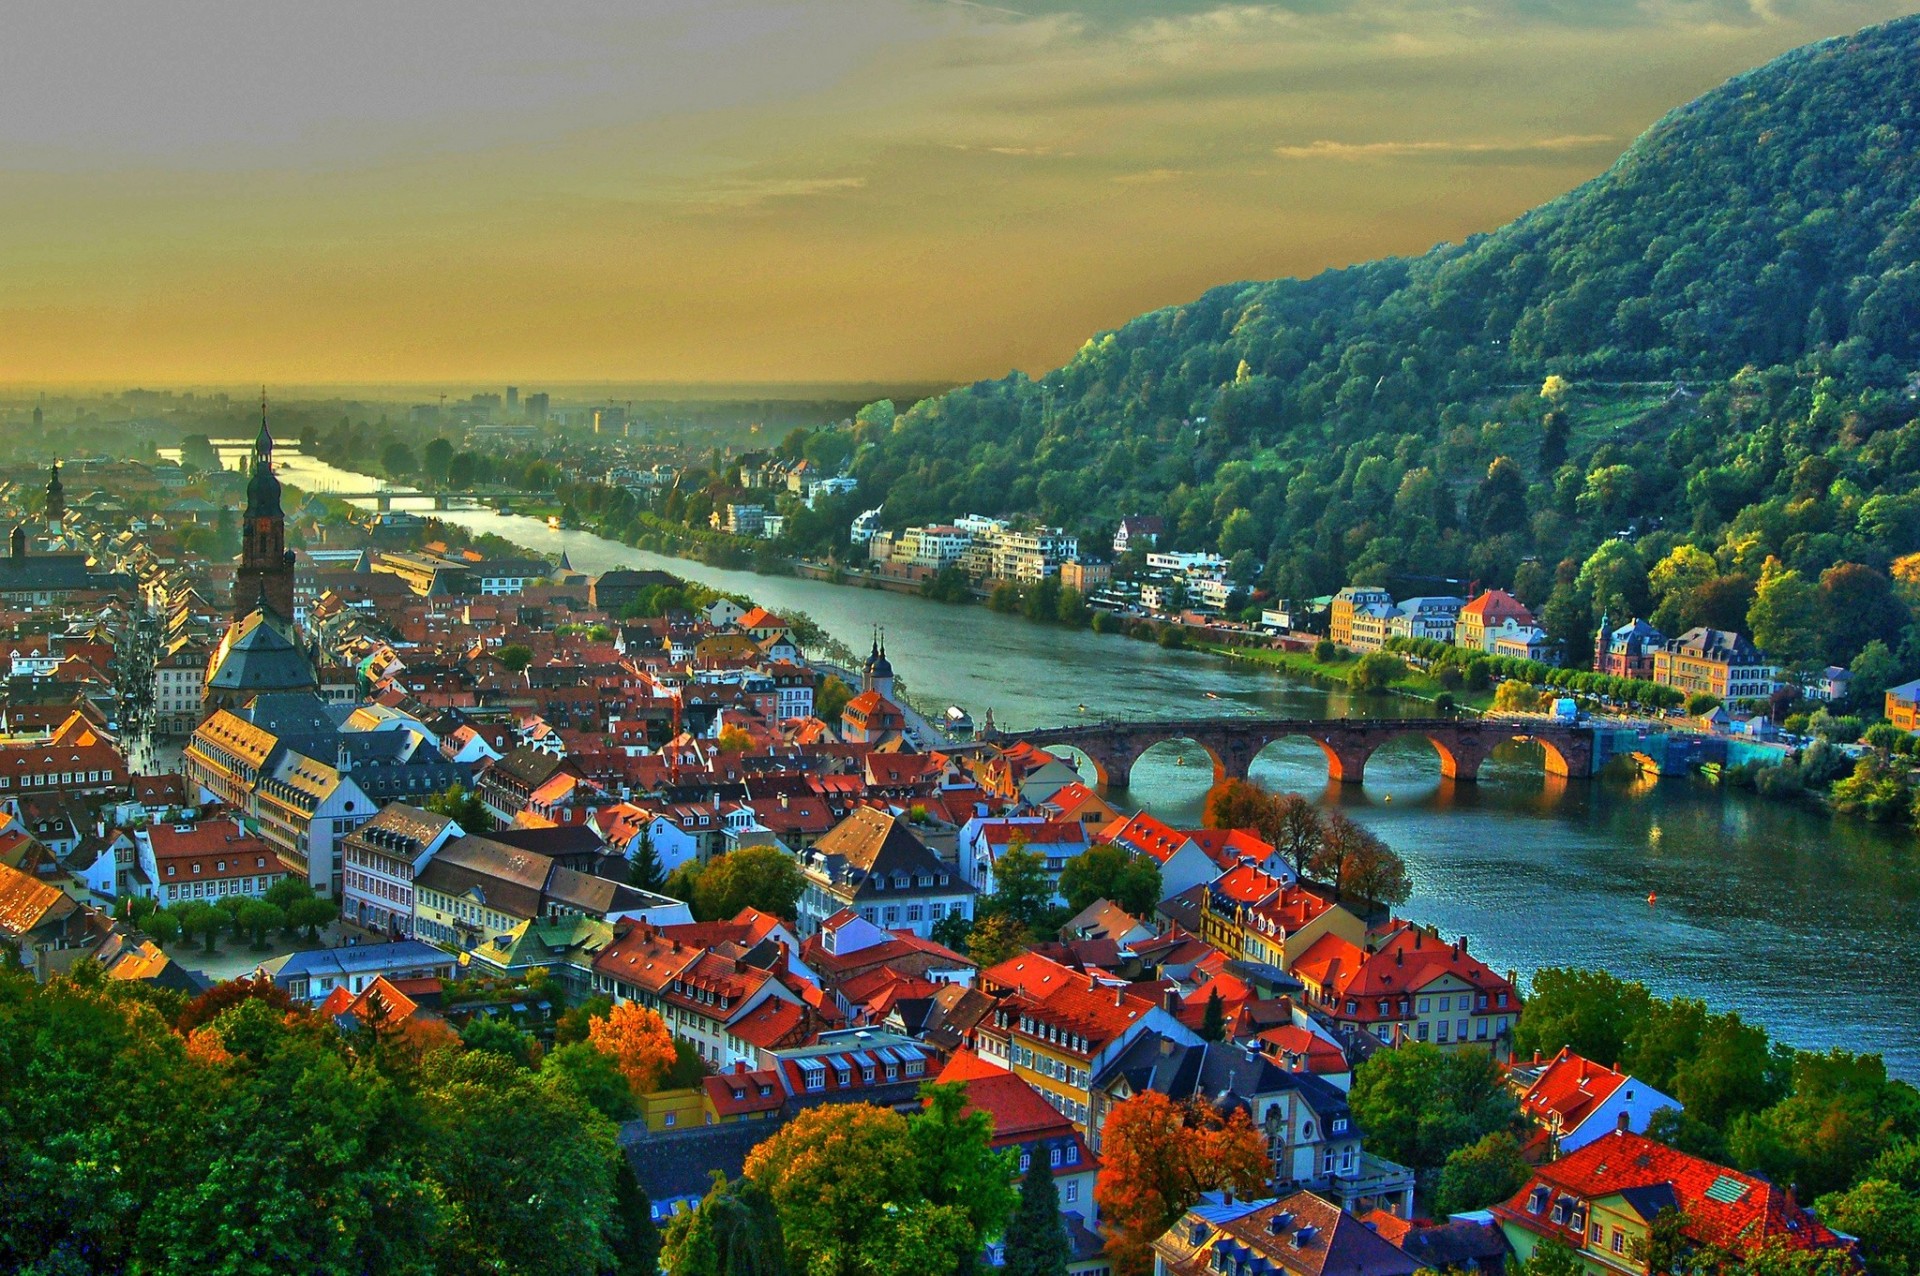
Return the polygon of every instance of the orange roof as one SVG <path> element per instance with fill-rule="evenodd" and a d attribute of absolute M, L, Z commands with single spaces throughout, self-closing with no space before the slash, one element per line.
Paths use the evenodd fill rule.
<path fill-rule="evenodd" d="M 1594 1063 L 1564 1047 L 1546 1066 L 1521 1101 L 1522 1110 L 1544 1125 L 1557 1115 L 1562 1130 L 1573 1131 L 1628 1079 L 1625 1075 L 1610 1068 Z"/>
<path fill-rule="evenodd" d="M 1648 1219 L 1663 1205 L 1676 1206 L 1687 1219 L 1683 1232 L 1690 1239 L 1745 1253 L 1775 1241 L 1795 1250 L 1841 1248 L 1846 1244 L 1795 1203 L 1784 1188 L 1678 1151 L 1640 1135 L 1616 1130 L 1537 1171 L 1531 1182 L 1505 1204 L 1494 1208 L 1498 1217 L 1543 1235 L 1560 1237 L 1577 1246 L 1582 1242 L 1569 1228 L 1571 1217 L 1556 1223 L 1550 1204 L 1537 1213 L 1527 1207 L 1537 1190 L 1552 1198 L 1563 1192 L 1587 1202 L 1622 1195 Z"/>

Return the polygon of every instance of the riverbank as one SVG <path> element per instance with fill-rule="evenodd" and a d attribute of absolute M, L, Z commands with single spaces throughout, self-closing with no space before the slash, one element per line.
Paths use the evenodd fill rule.
<path fill-rule="evenodd" d="M 1234 663 L 1255 665 L 1274 669 L 1293 677 L 1311 679 L 1330 685 L 1350 686 L 1350 675 L 1358 660 L 1354 656 L 1328 661 L 1317 660 L 1310 651 L 1297 651 L 1274 647 L 1229 647 L 1195 643 L 1193 649 L 1206 651 Z M 1450 703 L 1457 710 L 1482 714 L 1492 707 L 1495 692 L 1491 687 L 1483 690 L 1449 689 L 1427 673 L 1408 665 L 1406 675 L 1389 682 L 1387 691 L 1408 699 L 1440 704 Z"/>

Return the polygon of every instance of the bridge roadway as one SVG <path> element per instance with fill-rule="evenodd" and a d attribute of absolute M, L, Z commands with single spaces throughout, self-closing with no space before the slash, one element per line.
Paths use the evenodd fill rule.
<path fill-rule="evenodd" d="M 1038 747 L 1069 746 L 1088 756 L 1103 788 L 1127 787 L 1133 766 L 1150 747 L 1169 740 L 1191 741 L 1207 751 L 1213 760 L 1216 783 L 1246 776 L 1255 757 L 1272 742 L 1295 737 L 1314 740 L 1327 756 L 1330 778 L 1341 783 L 1360 784 L 1368 757 L 1384 743 L 1411 736 L 1427 740 L 1438 753 L 1442 775 L 1459 782 L 1475 781 L 1484 763 L 1500 745 L 1520 739 L 1541 745 L 1548 774 L 1583 777 L 1595 774 L 1597 754 L 1594 727 L 1542 718 L 1348 719 L 1310 720 L 1224 717 L 1204 719 L 1102 723 L 994 733 L 994 741 L 1024 741 Z"/>
<path fill-rule="evenodd" d="M 435 511 L 450 510 L 452 502 L 462 501 L 484 506 L 504 501 L 543 500 L 551 499 L 552 493 L 511 491 L 401 492 L 388 490 L 338 491 L 319 489 L 315 494 L 343 501 L 374 500 L 382 512 L 391 511 L 394 500 L 431 500 Z"/>

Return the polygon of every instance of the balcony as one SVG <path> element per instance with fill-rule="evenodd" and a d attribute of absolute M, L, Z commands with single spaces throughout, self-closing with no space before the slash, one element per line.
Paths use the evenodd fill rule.
<path fill-rule="evenodd" d="M 1377 1207 L 1402 1218 L 1411 1216 L 1415 1183 L 1415 1172 L 1409 1168 L 1362 1151 L 1354 1170 L 1335 1174 L 1328 1179 L 1326 1191 L 1337 1199 L 1342 1209 L 1357 1216 Z"/>

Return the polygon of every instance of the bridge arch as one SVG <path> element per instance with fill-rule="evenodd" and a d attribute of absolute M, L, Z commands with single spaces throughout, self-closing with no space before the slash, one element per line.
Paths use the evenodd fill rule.
<path fill-rule="evenodd" d="M 1180 733 L 1161 736 L 1146 735 L 1140 738 L 1140 746 L 1133 754 L 1127 768 L 1129 772 L 1147 755 L 1164 746 L 1189 746 L 1197 748 L 1206 754 L 1212 766 L 1212 783 L 1217 786 L 1231 777 L 1230 769 L 1217 746 L 1190 734 Z"/>
<path fill-rule="evenodd" d="M 1246 759 L 1246 771 L 1250 775 L 1255 764 L 1265 760 L 1270 765 L 1290 765 L 1309 767 L 1311 752 L 1317 751 L 1325 767 L 1322 783 L 1337 783 L 1342 764 L 1337 752 L 1328 741 L 1307 731 L 1278 732 L 1255 739 Z"/>

